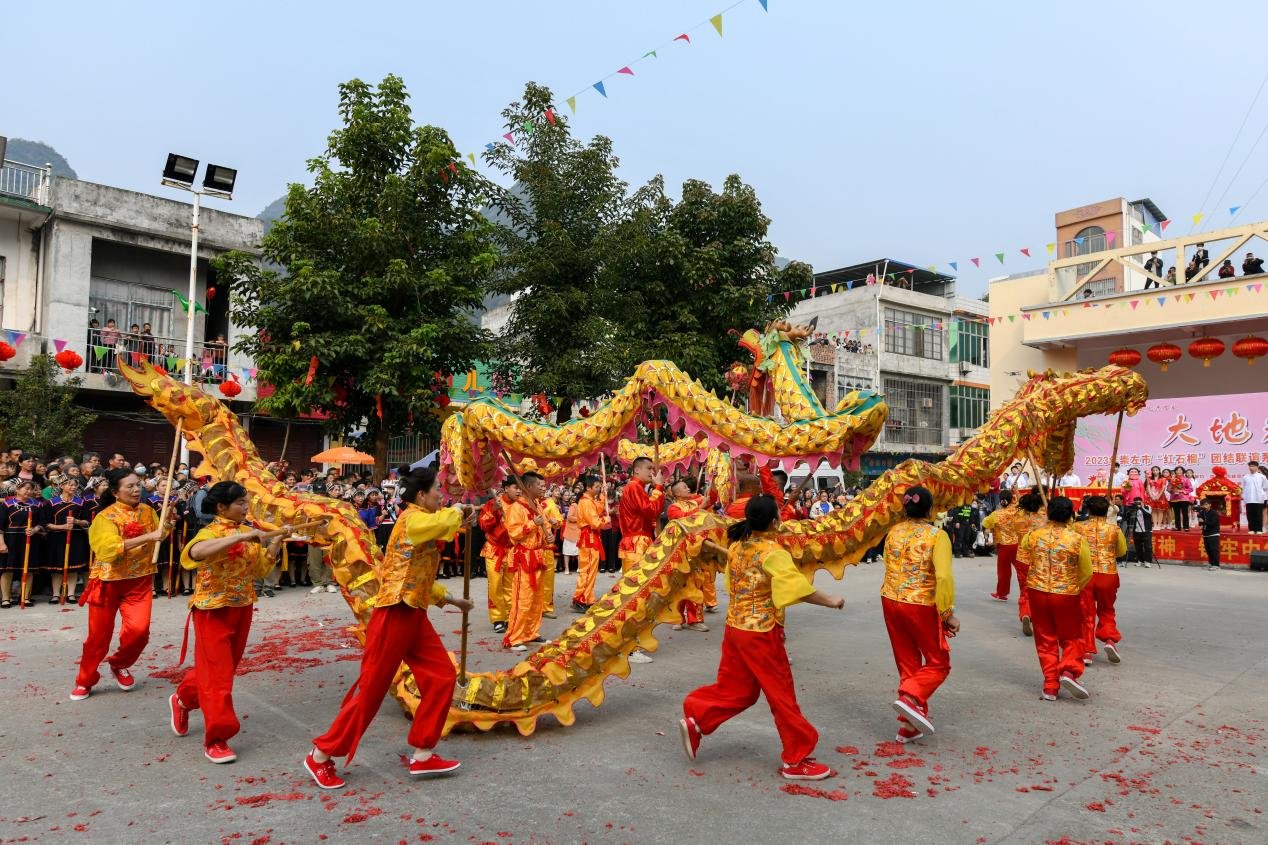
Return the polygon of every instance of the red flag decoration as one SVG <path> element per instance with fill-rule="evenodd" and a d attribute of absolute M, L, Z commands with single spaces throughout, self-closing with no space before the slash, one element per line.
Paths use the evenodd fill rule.
<path fill-rule="evenodd" d="M 1029 248 L 1021 248 L 1020 251 L 1024 256 L 1030 257 L 1030 252 Z"/>
<path fill-rule="evenodd" d="M 555 125 L 555 115 L 552 108 L 548 108 L 545 113 L 548 121 L 551 125 Z"/>
<path fill-rule="evenodd" d="M 514 144 L 513 136 L 511 132 L 503 133 L 503 136 L 509 143 Z"/>
<path fill-rule="evenodd" d="M 788 301 L 790 297 L 790 291 L 784 291 L 784 295 L 787 302 Z"/>
<path fill-rule="evenodd" d="M 448 169 L 455 174 L 457 174 L 457 169 L 455 164 L 452 160 L 448 165 Z"/>
<path fill-rule="evenodd" d="M 383 420 L 383 407 L 381 394 L 376 396 L 376 413 L 379 420 Z"/>
<path fill-rule="evenodd" d="M 684 33 L 673 39 L 675 41 L 684 41 L 690 44 L 690 38 L 688 34 Z"/>
<path fill-rule="evenodd" d="M 66 341 L 58 339 L 54 339 L 53 341 L 56 353 L 59 353 L 63 351 L 67 345 Z"/>
<path fill-rule="evenodd" d="M 314 355 L 311 357 L 305 380 L 305 386 L 311 385 L 313 381 L 319 365 L 318 357 Z"/>
<path fill-rule="evenodd" d="M 635 75 L 632 69 L 628 66 L 624 66 L 617 71 L 618 74 L 624 74 L 632 76 Z"/>
<path fill-rule="evenodd" d="M 1170 222 L 1169 218 L 1164 220 L 1160 221 L 1160 230 L 1165 231 Z"/>
<path fill-rule="evenodd" d="M 1112 248 L 1115 242 L 1116 238 L 1116 232 L 1114 231 L 1105 232 L 1107 245 Z"/>
<path fill-rule="evenodd" d="M 980 268 L 980 258 L 976 257 L 974 257 L 970 259 L 973 263 L 975 266 Z"/>

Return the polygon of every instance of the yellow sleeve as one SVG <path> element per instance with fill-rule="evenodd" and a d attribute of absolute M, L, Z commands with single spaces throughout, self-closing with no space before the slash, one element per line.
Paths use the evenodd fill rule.
<path fill-rule="evenodd" d="M 430 592 L 430 604 L 437 607 L 448 597 L 448 593 L 444 586 L 438 582 L 434 582 Z"/>
<path fill-rule="evenodd" d="M 456 508 L 449 507 L 430 513 L 419 511 L 410 511 L 405 528 L 409 542 L 413 545 L 419 545 L 440 540 L 447 541 L 453 539 L 462 522 L 462 512 Z"/>
<path fill-rule="evenodd" d="M 198 531 L 194 537 L 190 541 L 186 543 L 182 550 L 180 560 L 180 565 L 183 569 L 192 570 L 196 570 L 203 561 L 198 561 L 193 559 L 190 554 L 191 549 L 196 544 L 203 541 L 218 539 L 215 533 L 206 526 Z"/>
<path fill-rule="evenodd" d="M 1121 557 L 1127 554 L 1127 544 L 1125 536 L 1121 530 L 1116 528 L 1116 535 L 1117 539 L 1116 546 L 1116 557 Z"/>
<path fill-rule="evenodd" d="M 537 531 L 537 526 L 528 508 L 517 504 L 507 508 L 504 519 L 505 528 L 511 541 L 516 544 L 522 545 L 534 539 Z"/>
<path fill-rule="evenodd" d="M 544 500 L 544 505 L 542 509 L 544 515 L 551 526 L 556 528 L 563 523 L 563 517 L 557 505 L 554 500 L 549 498 Z"/>
<path fill-rule="evenodd" d="M 1079 545 L 1078 560 L 1079 582 L 1080 589 L 1086 586 L 1092 578 L 1093 570 L 1090 548 L 1086 540 L 1081 538 Z"/>
<path fill-rule="evenodd" d="M 948 534 L 944 531 L 938 531 L 933 550 L 933 563 L 935 575 L 935 605 L 940 615 L 945 614 L 953 608 L 955 599 L 954 592 L 954 584 L 952 572 L 952 545 Z"/>
<path fill-rule="evenodd" d="M 1020 542 L 1018 548 L 1016 556 L 1017 562 L 1027 566 L 1032 565 L 1033 559 L 1032 560 L 1033 543 L 1031 533 L 1027 532 Z"/>
<path fill-rule="evenodd" d="M 277 563 L 269 557 L 266 544 L 261 543 L 257 543 L 257 577 L 262 578 L 266 577 Z M 279 549 L 279 560 L 281 557 L 282 553 Z"/>
<path fill-rule="evenodd" d="M 777 608 L 783 608 L 798 602 L 815 592 L 815 588 L 795 565 L 789 553 L 782 548 L 768 555 L 763 561 L 763 569 L 771 579 L 772 600 Z"/>
<path fill-rule="evenodd" d="M 997 521 L 997 516 L 1000 512 L 999 508 L 986 516 L 982 521 L 981 526 L 983 530 L 992 531 Z"/>
<path fill-rule="evenodd" d="M 89 540 L 90 546 L 97 560 L 106 563 L 112 563 L 118 560 L 123 551 L 123 538 L 120 531 L 110 519 L 98 515 L 92 522 L 89 529 Z"/>

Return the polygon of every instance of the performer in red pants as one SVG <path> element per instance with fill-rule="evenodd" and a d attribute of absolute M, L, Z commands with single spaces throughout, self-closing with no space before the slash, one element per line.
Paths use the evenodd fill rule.
<path fill-rule="evenodd" d="M 70 698 L 74 701 L 86 699 L 100 678 L 98 667 L 106 659 L 118 686 L 125 691 L 133 689 L 136 682 L 129 669 L 137 660 L 148 642 L 153 589 L 153 576 L 158 567 L 152 562 L 154 544 L 162 541 L 171 526 L 160 526 L 158 516 L 150 506 L 141 503 L 142 487 L 140 480 L 131 470 L 120 468 L 106 472 L 108 490 L 102 500 L 103 508 L 94 518 L 89 530 L 89 542 L 94 555 L 88 583 L 78 601 L 89 606 L 88 633 L 83 646 L 78 674 Z M 116 613 L 122 617 L 119 645 L 115 653 L 107 659 Z"/>
<path fill-rule="evenodd" d="M 952 545 L 946 532 L 934 526 L 930 520 L 934 497 L 925 487 L 915 486 L 903 494 L 904 511 L 909 519 L 892 527 L 885 542 L 885 577 L 881 590 L 883 612 L 900 677 L 898 696 L 892 705 L 901 723 L 896 739 L 900 742 L 912 741 L 934 731 L 927 701 L 950 673 L 950 652 L 946 639 L 957 634 L 961 625 L 954 615 L 954 586 L 952 574 Z"/>
<path fill-rule="evenodd" d="M 314 740 L 314 747 L 305 760 L 305 768 L 322 789 L 339 789 L 346 784 L 335 772 L 332 757 L 346 755 L 349 763 L 363 734 L 377 713 L 402 661 L 412 670 L 420 695 L 408 739 L 415 751 L 407 764 L 410 775 L 421 776 L 449 773 L 461 765 L 434 753 L 451 703 L 456 674 L 447 652 L 427 617 L 426 607 L 450 605 L 469 612 L 473 605 L 469 600 L 449 597 L 443 587 L 435 582 L 440 554 L 437 541 L 451 541 L 460 528 L 473 522 L 477 512 L 468 506 L 441 508 L 441 492 L 435 484 L 435 468 L 401 469 L 399 491 L 404 507 L 393 530 L 378 573 L 380 590 L 372 600 L 373 610 L 367 629 L 359 679 L 343 700 L 341 710 L 328 731 Z"/>
<path fill-rule="evenodd" d="M 679 724 L 685 754 L 694 761 L 702 736 L 711 734 L 727 720 L 751 707 L 762 694 L 770 707 L 783 745 L 781 775 L 788 780 L 821 780 L 831 775 L 831 768 L 811 758 L 819 734 L 799 710 L 784 644 L 784 609 L 798 601 L 841 610 L 845 599 L 818 591 L 794 564 L 790 555 L 775 542 L 770 532 L 779 526 L 779 509 L 773 497 L 758 494 L 748 501 L 745 518 L 728 529 L 730 544 L 727 566 L 727 581 L 730 597 L 717 683 L 694 690 L 683 702 L 684 717 Z"/>
<path fill-rule="evenodd" d="M 982 530 L 992 532 L 997 555 L 997 588 L 989 597 L 1005 603 L 1009 597 L 1018 541 L 1017 524 L 1018 505 L 1014 503 L 1012 493 L 1004 491 L 1000 493 L 1000 506 L 982 520 Z M 1024 594 L 1025 585 L 1023 581 L 1019 585 L 1020 592 Z"/>
<path fill-rule="evenodd" d="M 1122 639 L 1117 627 L 1114 607 L 1119 583 L 1117 559 L 1127 553 L 1126 538 L 1117 525 L 1107 520 L 1109 502 L 1104 496 L 1092 496 L 1083 500 L 1091 518 L 1074 524 L 1074 529 L 1088 542 L 1092 564 L 1092 579 L 1082 594 L 1085 640 L 1085 664 L 1090 664 L 1097 653 L 1096 640 L 1104 641 L 1107 659 L 1113 664 L 1122 661 L 1117 645 Z"/>
<path fill-rule="evenodd" d="M 1043 527 L 1047 524 L 1047 520 L 1041 510 L 1044 504 L 1043 499 L 1039 493 L 1032 491 L 1021 496 L 1011 526 L 1019 545 L 1030 532 Z M 1032 637 L 1033 628 L 1028 581 L 1028 566 L 1020 557 L 1019 553 L 1015 553 L 1013 563 L 1019 587 L 1018 614 L 1023 634 Z"/>
<path fill-rule="evenodd" d="M 242 526 L 248 512 L 245 487 L 234 482 L 222 481 L 209 488 L 202 504 L 203 513 L 216 515 L 214 521 L 200 530 L 181 552 L 180 567 L 194 571 L 194 594 L 188 603 L 195 636 L 194 665 L 184 676 L 176 692 L 169 697 L 170 725 L 176 736 L 186 736 L 189 726 L 189 711 L 201 708 L 204 718 L 204 754 L 213 764 L 233 763 L 237 758 L 226 742 L 241 729 L 232 700 L 233 679 L 247 642 L 256 598 L 252 580 L 265 578 L 276 565 L 284 536 L 292 532 L 290 527 L 267 532 Z M 183 664 L 187 644 L 183 642 L 180 659 Z M 271 541 L 266 550 L 260 543 L 265 540 Z"/>
<path fill-rule="evenodd" d="M 699 513 L 701 509 L 702 499 L 697 493 L 695 478 L 685 477 L 675 482 L 669 490 L 674 499 L 667 509 L 667 517 L 672 520 L 684 518 Z M 710 631 L 704 622 L 701 604 L 685 598 L 680 604 L 680 621 L 672 626 L 674 630 L 690 630 L 704 632 Z M 699 592 L 703 601 L 707 585 L 713 577 L 694 572 L 690 577 L 691 583 Z"/>
<path fill-rule="evenodd" d="M 1047 511 L 1049 521 L 1047 525 L 1026 535 L 1019 546 L 1018 562 L 1028 568 L 1028 587 L 1036 650 L 1044 677 L 1042 696 L 1044 700 L 1055 700 L 1059 689 L 1064 688 L 1077 699 L 1088 699 L 1089 693 L 1078 680 L 1083 672 L 1083 618 L 1081 592 L 1090 580 L 1092 572 L 1091 556 L 1087 542 L 1069 524 L 1074 512 L 1072 502 L 1063 495 L 1050 500 Z"/>

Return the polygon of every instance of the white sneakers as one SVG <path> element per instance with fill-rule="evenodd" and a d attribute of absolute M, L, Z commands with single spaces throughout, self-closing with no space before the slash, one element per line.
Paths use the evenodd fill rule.
<path fill-rule="evenodd" d="M 1110 663 L 1117 664 L 1121 662 L 1121 656 L 1114 643 L 1106 643 L 1105 648 L 1106 656 Z"/>
<path fill-rule="evenodd" d="M 629 662 L 643 664 L 654 662 L 652 657 L 641 650 L 634 650 L 628 657 Z"/>
<path fill-rule="evenodd" d="M 319 594 L 325 592 L 325 586 L 317 585 L 310 589 L 309 594 L 312 595 Z"/>

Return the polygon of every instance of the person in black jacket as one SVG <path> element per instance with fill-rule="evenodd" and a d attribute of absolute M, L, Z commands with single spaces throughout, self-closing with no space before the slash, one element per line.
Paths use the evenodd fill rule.
<path fill-rule="evenodd" d="M 1152 551 L 1152 517 L 1149 508 L 1145 506 L 1144 501 L 1139 496 L 1127 505 L 1125 516 L 1125 533 L 1132 539 L 1137 565 L 1150 568 L 1153 560 Z"/>
<path fill-rule="evenodd" d="M 1264 263 L 1263 259 L 1256 258 L 1251 252 L 1247 252 L 1242 265 L 1243 275 L 1258 275 L 1264 273 Z"/>
<path fill-rule="evenodd" d="M 1212 498 L 1208 496 L 1199 503 L 1198 519 L 1202 532 L 1204 549 L 1208 559 L 1208 570 L 1218 570 L 1220 566 L 1220 526 L 1219 513 Z"/>

